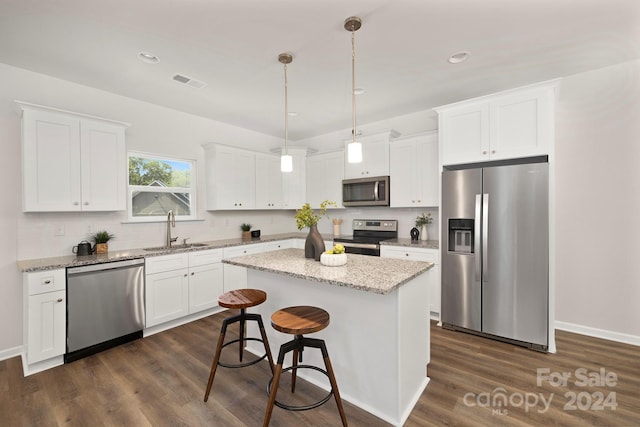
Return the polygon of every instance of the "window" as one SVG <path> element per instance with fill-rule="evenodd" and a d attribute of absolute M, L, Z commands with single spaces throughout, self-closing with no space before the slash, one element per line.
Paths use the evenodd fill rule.
<path fill-rule="evenodd" d="M 129 220 L 139 222 L 164 220 L 171 209 L 174 213 L 177 219 L 196 219 L 195 186 L 195 161 L 163 157 L 146 154 L 130 152 L 128 156 L 129 182 Z"/>

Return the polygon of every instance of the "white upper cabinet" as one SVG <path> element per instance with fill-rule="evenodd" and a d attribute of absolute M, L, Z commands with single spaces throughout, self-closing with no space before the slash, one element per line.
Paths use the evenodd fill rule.
<path fill-rule="evenodd" d="M 443 165 L 458 164 L 536 156 L 549 154 L 549 148 L 553 145 L 554 131 L 555 91 L 556 81 L 535 85 L 435 108 L 439 115 L 440 140 Z"/>
<path fill-rule="evenodd" d="M 263 154 L 256 154 L 255 165 L 256 170 L 255 183 L 255 209 L 282 209 L 283 205 L 283 184 L 282 177 L 283 173 L 280 170 L 280 158 L 273 155 Z"/>
<path fill-rule="evenodd" d="M 227 146 L 219 144 L 211 143 L 204 145 L 206 166 L 206 178 L 207 210 L 295 209 L 301 206 L 305 198 L 305 161 L 306 149 L 288 149 L 293 158 L 293 171 L 289 173 L 280 172 L 280 156 Z"/>
<path fill-rule="evenodd" d="M 390 207 L 431 207 L 438 206 L 439 196 L 438 144 L 437 131 L 395 140 L 390 143 Z"/>
<path fill-rule="evenodd" d="M 255 208 L 255 152 L 217 144 L 210 144 L 205 146 L 206 166 L 207 210 L 243 210 Z"/>
<path fill-rule="evenodd" d="M 307 177 L 306 181 L 307 187 L 307 202 L 314 208 L 319 208 L 321 202 L 325 200 L 336 202 L 337 207 L 342 208 L 342 184 L 344 169 L 344 155 L 343 151 L 337 151 L 315 155 L 307 158 Z"/>
<path fill-rule="evenodd" d="M 363 161 L 359 163 L 349 163 L 347 156 L 347 146 L 352 140 L 344 140 L 344 179 L 362 178 L 389 175 L 389 141 L 391 137 L 399 135 L 394 131 L 387 131 L 369 135 L 356 138 L 362 145 Z"/>
<path fill-rule="evenodd" d="M 109 211 L 126 210 L 126 181 L 127 173 L 125 139 L 125 130 L 126 124 L 97 119 L 22 103 L 22 142 L 23 208 L 24 212 L 51 211 Z"/>

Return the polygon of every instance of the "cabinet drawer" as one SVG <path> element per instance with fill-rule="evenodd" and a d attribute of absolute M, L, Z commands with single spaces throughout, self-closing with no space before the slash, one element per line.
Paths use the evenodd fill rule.
<path fill-rule="evenodd" d="M 189 254 L 189 267 L 211 264 L 221 262 L 223 255 L 223 249 L 215 249 L 213 250 L 207 250 L 191 252 Z"/>
<path fill-rule="evenodd" d="M 397 247 L 382 246 L 381 251 L 381 256 L 389 258 L 403 259 L 415 261 L 432 262 L 439 264 L 439 253 L 437 250 L 427 249 L 421 249 Z"/>
<path fill-rule="evenodd" d="M 149 257 L 145 259 L 145 274 L 152 274 L 160 272 L 170 271 L 184 268 L 188 268 L 189 257 L 189 253 L 179 253 L 177 254 L 165 255 L 153 257 Z"/>
<path fill-rule="evenodd" d="M 230 258 L 259 253 L 263 251 L 260 250 L 260 244 L 248 244 L 250 245 L 233 246 L 235 247 L 224 248 L 224 258 Z"/>
<path fill-rule="evenodd" d="M 65 290 L 66 286 L 66 273 L 65 269 L 58 269 L 56 270 L 51 270 L 29 273 L 24 273 L 24 278 L 28 287 L 28 295 L 34 295 L 54 291 Z"/>

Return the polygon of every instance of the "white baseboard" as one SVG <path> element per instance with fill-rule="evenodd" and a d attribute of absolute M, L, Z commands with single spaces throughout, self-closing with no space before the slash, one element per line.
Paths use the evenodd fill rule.
<path fill-rule="evenodd" d="M 623 343 L 638 346 L 640 346 L 640 336 L 638 336 L 589 327 L 565 322 L 555 321 L 555 328 L 561 330 L 604 339 Z"/>
<path fill-rule="evenodd" d="M 23 346 L 18 346 L 16 347 L 7 349 L 0 351 L 0 361 L 8 359 L 13 357 L 22 355 L 23 351 Z"/>

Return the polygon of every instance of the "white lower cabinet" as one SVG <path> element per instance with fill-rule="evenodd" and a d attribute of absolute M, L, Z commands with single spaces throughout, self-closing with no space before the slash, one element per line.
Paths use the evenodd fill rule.
<path fill-rule="evenodd" d="M 224 248 L 224 259 L 226 259 L 248 255 L 273 251 L 288 248 L 294 248 L 296 244 L 295 238 L 286 240 L 252 244 L 243 245 L 239 246 Z M 224 263 L 224 292 L 247 287 L 247 268 Z"/>
<path fill-rule="evenodd" d="M 415 261 L 432 262 L 435 264 L 427 273 L 428 280 L 430 291 L 430 307 L 431 317 L 439 319 L 441 304 L 441 284 L 440 261 L 440 254 L 438 249 L 412 248 L 396 246 L 381 245 L 381 257 L 410 260 Z"/>
<path fill-rule="evenodd" d="M 218 296 L 222 293 L 223 283 L 222 266 L 221 262 L 222 256 L 222 249 L 173 254 L 146 258 L 146 328 L 186 316 L 216 306 Z"/>
<path fill-rule="evenodd" d="M 63 269 L 23 273 L 25 310 L 24 341 L 26 345 L 26 366 L 57 357 L 62 357 L 65 352 L 66 344 L 66 273 Z"/>

